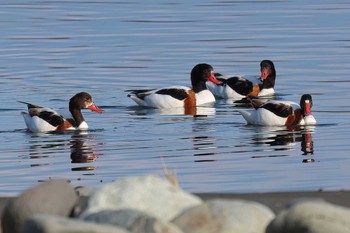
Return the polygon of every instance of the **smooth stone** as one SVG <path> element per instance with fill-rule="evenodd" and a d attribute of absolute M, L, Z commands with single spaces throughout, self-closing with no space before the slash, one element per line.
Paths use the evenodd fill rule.
<path fill-rule="evenodd" d="M 78 199 L 77 195 L 72 186 L 66 180 L 51 180 L 29 188 L 16 198 L 13 199 L 8 202 L 4 210 L 1 221 L 3 233 L 22 233 L 25 221 L 36 214 L 46 214 L 62 216 L 68 216 L 71 212 Z"/>
<path fill-rule="evenodd" d="M 350 209 L 340 206 L 335 205 L 322 201 L 313 200 L 315 201 L 301 201 L 297 202 L 286 209 L 279 212 L 276 218 L 271 222 L 267 228 L 267 233 L 346 233 L 350 232 Z"/>
<path fill-rule="evenodd" d="M 275 216 L 273 212 L 267 207 L 259 203 L 251 201 L 220 199 L 211 199 L 199 206 L 194 207 L 186 211 L 177 217 L 172 222 L 175 224 L 185 233 L 245 233 L 249 232 L 260 233 L 265 233 L 266 227 Z"/>
<path fill-rule="evenodd" d="M 186 209 L 193 207 L 202 203 L 202 200 L 198 197 L 170 184 L 168 181 L 158 176 L 150 175 L 146 176 L 130 177 L 120 179 L 110 184 L 105 185 L 95 191 L 87 201 L 86 207 L 80 215 L 82 217 L 101 211 L 106 210 L 135 209 L 146 213 L 163 221 L 168 221 Z"/>
<path fill-rule="evenodd" d="M 37 215 L 27 220 L 25 224 L 23 233 L 131 233 L 123 229 L 109 225 L 96 224 L 89 222 L 85 222 L 78 219 L 71 219 L 55 216 Z"/>
<path fill-rule="evenodd" d="M 134 233 L 183 233 L 178 227 L 173 224 L 159 220 L 140 211 L 131 209 L 124 209 L 122 210 L 116 210 L 118 211 L 109 210 L 103 211 L 89 215 L 84 218 L 85 221 L 90 221 L 101 224 L 109 224 L 121 227 L 130 231 Z"/>

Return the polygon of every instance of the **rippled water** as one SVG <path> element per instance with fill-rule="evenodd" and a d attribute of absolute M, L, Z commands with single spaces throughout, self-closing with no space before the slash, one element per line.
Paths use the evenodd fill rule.
<path fill-rule="evenodd" d="M 191 192 L 264 192 L 268 191 L 349 189 L 350 165 L 350 105 L 349 100 L 350 74 L 350 6 L 346 0 L 308 2 L 295 0 L 287 1 L 150 1 L 39 1 L 4 1 L 0 2 L 0 85 L 1 140 L 0 151 L 0 195 L 12 195 L 44 180 L 62 178 L 70 180 L 74 186 L 83 185 L 95 187 L 125 176 L 150 174 L 163 174 L 163 165 L 176 171 L 181 187 Z M 177 84 L 189 85 L 189 72 L 195 64 L 204 62 L 212 65 L 216 71 L 229 75 L 239 74 L 253 77 L 259 75 L 259 62 L 263 59 L 273 59 L 277 70 L 276 98 L 299 102 L 300 94 L 311 93 L 314 99 L 313 112 L 319 123 L 313 128 L 286 129 L 247 126 L 232 101 L 218 101 L 213 108 L 202 109 L 209 116 L 195 117 L 176 113 L 138 108 L 126 95 L 127 89 L 160 87 Z M 83 111 L 91 129 L 86 133 L 68 132 L 35 135 L 27 132 L 20 112 L 25 110 L 26 106 L 15 101 L 25 101 L 62 110 L 67 107 L 68 98 L 81 91 L 87 91 L 92 94 L 97 105 L 104 109 L 106 113 L 100 114 Z"/>

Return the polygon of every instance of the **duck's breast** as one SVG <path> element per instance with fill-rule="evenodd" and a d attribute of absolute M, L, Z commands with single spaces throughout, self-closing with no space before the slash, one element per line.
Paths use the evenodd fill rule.
<path fill-rule="evenodd" d="M 274 88 L 264 88 L 259 92 L 258 96 L 269 96 L 274 95 L 275 91 L 274 92 Z"/>
<path fill-rule="evenodd" d="M 213 103 L 215 102 L 215 98 L 212 92 L 208 90 L 204 90 L 199 92 L 195 94 L 196 101 L 196 105 L 198 106 Z"/>
<path fill-rule="evenodd" d="M 309 115 L 307 116 L 306 116 L 301 120 L 300 125 L 315 125 L 317 122 L 313 115 Z"/>

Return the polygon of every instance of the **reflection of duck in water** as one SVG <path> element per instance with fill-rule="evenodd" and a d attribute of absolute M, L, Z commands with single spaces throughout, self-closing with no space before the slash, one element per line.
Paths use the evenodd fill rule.
<path fill-rule="evenodd" d="M 242 115 L 248 124 L 268 126 L 283 126 L 306 125 L 315 125 L 316 121 L 311 112 L 311 108 L 313 103 L 311 95 L 305 93 L 300 100 L 300 106 L 294 102 L 286 101 L 280 101 L 272 100 L 265 102 L 259 99 L 253 99 L 252 104 L 254 108 L 253 110 L 246 110 L 240 109 L 238 110 Z"/>
<path fill-rule="evenodd" d="M 313 155 L 314 151 L 314 146 L 312 136 L 313 131 L 313 127 L 311 126 L 306 126 L 304 132 L 302 132 L 301 143 L 301 151 L 303 151 L 303 155 Z M 305 159 L 308 160 L 312 160 L 312 162 L 315 160 L 311 159 Z M 309 162 L 311 161 L 306 161 Z"/>
<path fill-rule="evenodd" d="M 92 138 L 88 136 L 90 135 L 82 134 L 79 133 L 72 136 L 71 141 L 70 139 L 71 147 L 70 145 L 71 151 L 71 162 L 74 163 L 89 163 L 94 162 L 97 157 L 97 156 L 92 147 L 87 142 Z M 82 167 L 76 167 L 71 169 L 74 171 L 78 171 L 85 170 L 83 171 L 89 170 L 93 170 L 96 168 L 93 166 L 84 166 Z"/>
<path fill-rule="evenodd" d="M 268 138 L 269 140 L 265 143 L 270 145 L 272 146 L 275 146 L 288 145 L 295 142 L 295 136 L 293 132 L 289 132 L 287 130 L 285 134 L 277 134 L 274 136 Z"/>
<path fill-rule="evenodd" d="M 288 150 L 292 148 L 288 147 L 280 147 L 282 146 L 286 146 L 291 144 L 295 142 L 296 140 L 296 136 L 294 131 L 280 126 L 269 126 L 265 127 L 254 127 L 253 129 L 256 131 L 254 135 L 255 135 L 253 139 L 254 144 L 260 145 L 263 144 L 272 146 L 275 150 Z"/>
<path fill-rule="evenodd" d="M 188 138 L 192 141 L 193 145 L 193 154 L 195 158 L 194 162 L 212 162 L 216 161 L 217 148 L 218 148 L 217 144 L 217 140 L 216 137 L 211 134 L 215 129 L 214 125 L 210 124 L 207 124 L 206 120 L 202 121 L 203 120 L 199 118 L 198 120 L 195 120 L 193 125 L 192 126 L 192 131 L 193 135 L 192 136 Z"/>
<path fill-rule="evenodd" d="M 154 114 L 167 115 L 175 115 L 173 116 L 180 115 L 188 115 L 196 117 L 203 116 L 212 116 L 216 114 L 216 110 L 215 107 L 203 106 L 193 106 L 195 107 L 183 108 L 164 108 L 160 109 L 150 108 L 133 108 L 132 115 L 134 114 L 139 115 L 150 115 Z"/>
<path fill-rule="evenodd" d="M 314 151 L 313 145 L 312 134 L 310 133 L 305 133 L 307 134 L 302 134 L 301 150 L 305 153 L 302 155 L 312 155 Z"/>
<path fill-rule="evenodd" d="M 217 97 L 225 99 L 241 99 L 250 96 L 266 96 L 274 94 L 274 89 L 276 74 L 275 68 L 273 62 L 269 60 L 263 60 L 260 64 L 261 75 L 260 79 L 263 83 L 256 84 L 242 77 L 234 77 L 226 78 L 220 74 L 215 74 L 218 79 L 221 83 L 217 84 L 208 82 L 207 85 L 208 89 Z"/>
<path fill-rule="evenodd" d="M 70 141 L 71 143 L 71 157 L 72 163 L 88 163 L 93 162 L 96 158 L 97 157 L 91 147 L 84 145 L 85 143 L 85 141 L 80 139 L 74 139 Z"/>
<path fill-rule="evenodd" d="M 68 118 L 64 117 L 55 111 L 49 108 L 39 106 L 24 102 L 20 102 L 27 104 L 28 108 L 28 113 L 22 112 L 27 127 L 31 131 L 35 133 L 71 129 L 87 129 L 88 126 L 81 112 L 81 109 L 86 108 L 99 113 L 102 113 L 103 111 L 95 105 L 91 96 L 91 95 L 85 92 L 81 92 L 72 97 L 69 102 L 69 110 L 72 115 Z"/>
<path fill-rule="evenodd" d="M 277 151 L 286 150 L 295 150 L 295 143 L 301 142 L 301 151 L 303 151 L 303 155 L 312 155 L 314 150 L 312 136 L 313 130 L 312 126 L 302 126 L 288 127 L 269 126 L 265 127 L 250 127 L 256 131 L 252 140 L 254 144 L 259 145 L 268 145 L 272 147 L 267 150 L 273 150 Z M 314 162 L 314 159 L 310 158 L 311 159 L 303 159 L 303 162 Z M 260 158 L 261 156 L 253 156 L 256 158 Z M 267 156 L 262 156 L 263 157 Z"/>

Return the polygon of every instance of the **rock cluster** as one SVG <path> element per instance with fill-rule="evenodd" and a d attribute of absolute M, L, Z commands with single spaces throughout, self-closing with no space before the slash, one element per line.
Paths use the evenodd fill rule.
<path fill-rule="evenodd" d="M 195 195 L 188 193 L 172 185 L 168 181 L 157 176 L 148 176 L 124 178 L 95 190 L 75 189 L 65 181 L 59 180 L 48 181 L 25 191 L 19 196 L 9 201 L 3 211 L 1 219 L 2 233 L 81 233 L 107 233 L 111 232 L 118 233 L 269 233 L 321 233 L 325 232 L 340 233 L 350 232 L 350 209 L 335 205 L 319 200 L 307 200 L 296 202 L 275 215 L 270 208 L 257 202 L 233 199 L 212 199 L 205 201 Z"/>

